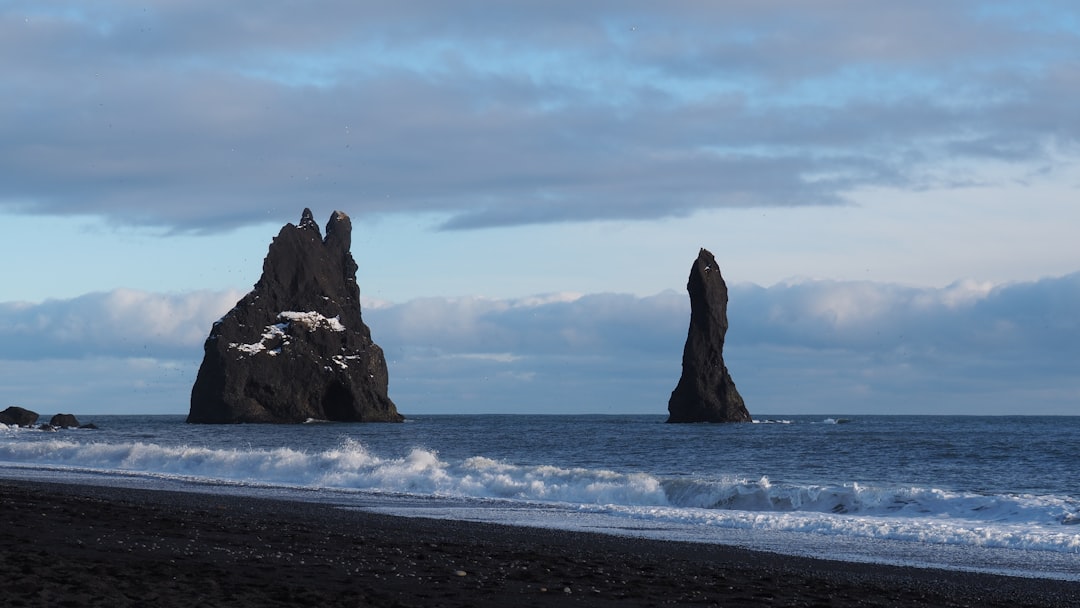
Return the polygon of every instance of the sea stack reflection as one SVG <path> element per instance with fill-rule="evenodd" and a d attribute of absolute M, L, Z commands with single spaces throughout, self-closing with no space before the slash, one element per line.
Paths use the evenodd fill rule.
<path fill-rule="evenodd" d="M 682 375 L 670 398 L 668 406 L 669 414 L 668 422 L 750 422 L 751 417 L 725 365 L 722 352 L 728 324 L 727 313 L 728 291 L 714 257 L 708 250 L 702 248 L 691 269 L 687 286 L 691 304 L 691 317 L 682 360 Z"/>
<path fill-rule="evenodd" d="M 204 345 L 204 358 L 192 391 L 188 423 L 242 423 L 249 422 L 294 423 L 310 420 L 357 421 L 403 421 L 388 395 L 388 373 L 382 349 L 371 340 L 370 330 L 362 321 L 356 273 L 358 267 L 351 254 L 351 221 L 345 213 L 335 211 L 327 224 L 325 240 L 309 209 L 304 210 L 299 225 L 286 224 L 270 245 L 261 277 L 250 292 L 213 326 Z"/>

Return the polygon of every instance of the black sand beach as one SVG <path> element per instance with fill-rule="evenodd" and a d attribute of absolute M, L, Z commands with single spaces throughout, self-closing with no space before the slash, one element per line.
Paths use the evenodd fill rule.
<path fill-rule="evenodd" d="M 578 605 L 643 606 L 684 605 L 719 606 L 1080 606 L 1080 584 L 945 571 L 857 564 L 789 557 L 719 546 L 676 543 L 481 524 L 391 517 L 343 510 L 323 505 L 206 495 L 0 480 L 0 606 L 555 606 Z"/>

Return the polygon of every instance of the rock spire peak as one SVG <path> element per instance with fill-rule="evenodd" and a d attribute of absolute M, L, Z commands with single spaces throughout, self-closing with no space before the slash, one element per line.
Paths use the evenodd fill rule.
<path fill-rule="evenodd" d="M 286 224 L 271 243 L 263 265 L 262 275 L 252 291 L 212 327 L 204 346 L 204 358 L 192 390 L 188 423 L 303 422 L 312 419 L 342 421 L 399 421 L 403 419 L 388 396 L 388 373 L 382 349 L 372 341 L 369 328 L 362 320 L 356 273 L 358 267 L 350 252 L 351 222 L 346 214 L 335 211 L 328 222 L 324 241 L 309 209 L 304 209 L 299 225 Z"/>
<path fill-rule="evenodd" d="M 308 208 L 305 208 L 302 213 L 301 219 L 298 225 L 298 228 L 307 229 L 313 229 L 318 233 L 319 228 L 313 217 L 312 211 Z"/>
<path fill-rule="evenodd" d="M 722 352 L 728 325 L 727 311 L 728 291 L 713 254 L 702 247 L 691 268 L 687 286 L 691 304 L 691 317 L 682 360 L 682 375 L 669 400 L 669 422 L 740 422 L 751 421 L 751 417 L 725 365 Z"/>

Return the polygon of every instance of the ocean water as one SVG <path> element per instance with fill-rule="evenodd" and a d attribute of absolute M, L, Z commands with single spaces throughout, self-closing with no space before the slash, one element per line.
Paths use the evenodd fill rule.
<path fill-rule="evenodd" d="M 763 416 L 752 424 L 664 424 L 664 416 L 477 416 L 414 416 L 403 424 L 186 425 L 182 416 L 79 416 L 101 428 L 46 431 L 0 426 L 0 473 L 2 477 L 252 495 L 331 503 L 346 508 L 404 515 L 595 531 L 629 536 L 733 545 L 798 555 L 1080 581 L 1080 417 Z"/>

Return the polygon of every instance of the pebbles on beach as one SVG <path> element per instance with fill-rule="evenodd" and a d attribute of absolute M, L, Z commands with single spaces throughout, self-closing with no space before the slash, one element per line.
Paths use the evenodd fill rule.
<path fill-rule="evenodd" d="M 0 604 L 16 606 L 294 606 L 552 606 L 575 605 L 644 606 L 689 604 L 735 606 L 1080 606 L 1080 583 L 842 563 L 789 557 L 712 545 L 698 545 L 483 524 L 390 517 L 336 509 L 331 506 L 220 496 L 0 481 Z"/>

